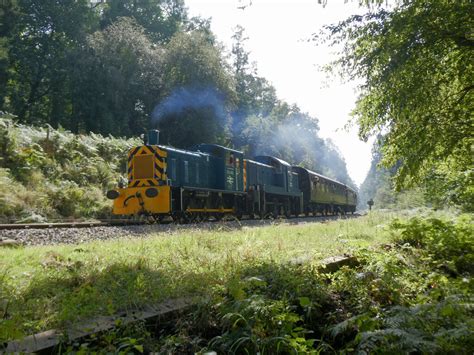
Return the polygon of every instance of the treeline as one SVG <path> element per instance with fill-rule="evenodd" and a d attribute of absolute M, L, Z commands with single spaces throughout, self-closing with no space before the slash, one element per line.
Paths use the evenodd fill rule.
<path fill-rule="evenodd" d="M 347 171 L 345 163 L 335 146 L 319 137 L 318 120 L 277 97 L 275 88 L 266 79 L 259 76 L 246 51 L 244 28 L 237 28 L 231 53 L 227 52 L 211 32 L 209 20 L 189 17 L 184 2 L 180 0 L 160 0 L 138 1 L 112 0 L 95 2 L 88 0 L 41 1 L 29 0 L 7 0 L 0 4 L 1 27 L 0 32 L 0 110 L 14 114 L 18 122 L 39 126 L 48 124 L 55 128 L 60 127 L 79 133 L 93 132 L 108 135 L 131 137 L 140 135 L 148 128 L 156 127 L 162 131 L 163 143 L 185 148 L 199 142 L 217 143 L 243 150 L 249 154 L 272 154 L 297 164 L 302 164 L 331 177 L 353 185 Z"/>
<path fill-rule="evenodd" d="M 436 209 L 442 209 L 450 207 L 454 207 L 466 212 L 472 212 L 474 208 L 472 196 L 472 172 L 466 167 L 467 172 L 460 171 L 451 165 L 451 171 L 442 166 L 434 169 L 416 185 L 401 188 L 397 188 L 396 179 L 400 166 L 400 162 L 391 167 L 384 167 L 382 163 L 383 159 L 383 148 L 387 138 L 382 135 L 378 135 L 372 149 L 372 162 L 367 175 L 359 190 L 358 209 L 367 209 L 369 199 L 374 202 L 373 209 L 409 209 L 427 206 Z"/>
<path fill-rule="evenodd" d="M 399 191 L 395 191 L 394 176 L 397 174 L 398 165 L 389 168 L 381 166 L 382 154 L 381 149 L 383 145 L 383 136 L 379 135 L 373 145 L 372 150 L 372 159 L 370 167 L 366 177 L 360 187 L 359 194 L 358 209 L 368 209 L 367 201 L 371 200 L 374 204 L 372 209 L 408 209 L 426 206 L 432 204 L 425 190 L 420 186 L 410 188 Z"/>

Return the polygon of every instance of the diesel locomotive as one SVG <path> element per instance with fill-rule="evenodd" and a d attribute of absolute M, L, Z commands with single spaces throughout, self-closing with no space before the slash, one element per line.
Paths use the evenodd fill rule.
<path fill-rule="evenodd" d="M 159 130 L 150 130 L 144 145 L 132 148 L 129 152 L 127 169 L 128 181 L 107 192 L 107 197 L 113 201 L 113 215 L 145 215 L 160 220 L 166 217 L 170 217 L 178 221 L 196 221 L 212 217 L 218 220 L 228 213 L 238 218 L 245 215 L 254 218 L 307 215 L 316 213 L 331 214 L 354 212 L 357 204 L 357 196 L 354 190 L 341 183 L 302 167 L 292 166 L 283 160 L 270 156 L 257 156 L 252 159 L 246 159 L 242 152 L 214 144 L 200 144 L 185 150 L 159 144 Z"/>

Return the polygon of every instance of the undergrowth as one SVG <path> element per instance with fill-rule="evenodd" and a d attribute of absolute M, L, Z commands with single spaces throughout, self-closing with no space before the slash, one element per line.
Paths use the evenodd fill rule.
<path fill-rule="evenodd" d="M 38 308 L 53 319 L 59 315 L 64 319 L 74 320 L 74 311 L 87 315 L 99 311 L 109 314 L 154 300 L 185 295 L 200 295 L 203 301 L 191 311 L 158 326 L 141 323 L 126 327 L 120 327 L 79 342 L 62 345 L 61 351 L 82 353 L 97 352 L 156 352 L 164 354 L 177 353 L 259 354 L 405 353 L 470 354 L 474 346 L 474 323 L 472 267 L 474 226 L 472 216 L 468 215 L 447 219 L 439 217 L 392 220 L 373 214 L 360 219 L 302 226 L 278 226 L 217 233 L 193 233 L 189 236 L 157 239 L 139 244 L 129 241 L 126 252 L 119 246 L 108 244 L 110 263 L 96 260 L 95 271 L 89 269 L 99 252 L 90 245 L 83 246 L 67 256 L 66 249 L 58 249 L 60 256 L 48 254 L 46 275 L 22 289 L 18 286 L 23 276 L 14 270 L 9 273 L 2 292 L 9 294 L 10 300 L 21 297 L 34 316 L 36 329 L 49 320 L 44 315 L 38 318 Z M 358 265 L 351 267 L 346 266 L 330 274 L 319 264 L 323 256 L 348 253 L 357 257 Z M 2 322 L 24 322 L 28 314 L 15 313 L 12 308 Z M 58 301 L 64 302 L 58 313 L 50 313 Z M 120 250 L 123 254 L 121 263 L 113 255 Z M 74 253 L 90 255 L 85 258 L 73 258 Z M 49 295 L 51 304 L 44 301 Z M 25 297 L 24 289 L 31 292 Z"/>
<path fill-rule="evenodd" d="M 76 135 L 61 129 L 55 130 L 50 127 L 34 127 L 17 124 L 7 117 L 0 115 L 0 223 L 20 221 L 27 222 L 38 222 L 66 217 L 79 218 L 104 217 L 109 213 L 110 204 L 105 197 L 105 191 L 115 184 L 125 166 L 126 152 L 130 147 L 139 144 L 138 140 L 107 137 L 92 133 L 88 135 Z"/>
<path fill-rule="evenodd" d="M 472 216 L 463 216 L 453 221 L 434 218 L 423 220 L 416 218 L 405 221 L 396 220 L 389 226 L 393 234 L 392 243 L 369 249 L 362 249 L 356 252 L 359 264 L 356 268 L 343 267 L 332 275 L 312 264 L 282 264 L 267 262 L 242 269 L 222 285 L 212 289 L 212 298 L 193 313 L 181 318 L 172 331 L 150 333 L 148 338 L 142 341 L 146 350 L 164 353 L 189 353 L 250 354 L 357 353 L 361 354 L 376 353 L 471 354 L 474 347 L 474 323 L 472 266 L 474 230 Z"/>

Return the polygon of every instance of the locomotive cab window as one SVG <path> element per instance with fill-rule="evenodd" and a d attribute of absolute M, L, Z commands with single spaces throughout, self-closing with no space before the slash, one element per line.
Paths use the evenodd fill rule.
<path fill-rule="evenodd" d="M 171 159 L 171 179 L 176 180 L 177 178 L 177 174 L 176 159 Z"/>

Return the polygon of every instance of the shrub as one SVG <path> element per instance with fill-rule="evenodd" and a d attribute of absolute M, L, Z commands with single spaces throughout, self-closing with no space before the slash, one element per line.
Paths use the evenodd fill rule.
<path fill-rule="evenodd" d="M 97 134 L 83 135 L 75 135 L 61 129 L 55 130 L 50 127 L 45 128 L 26 126 L 14 123 L 11 116 L 1 115 L 0 120 L 0 156 L 0 220 L 6 221 L 53 219 L 65 217 L 86 218 L 99 218 L 106 217 L 111 206 L 104 197 L 105 191 L 115 184 L 125 166 L 127 151 L 133 146 L 141 143 L 138 139 L 124 139 L 102 136 Z"/>
<path fill-rule="evenodd" d="M 431 260 L 439 267 L 446 268 L 455 273 L 472 273 L 474 270 L 474 226 L 472 216 L 468 215 L 462 215 L 454 221 L 445 220 L 434 218 L 423 220 L 417 218 L 413 218 L 406 222 L 394 221 L 391 226 L 393 230 L 398 231 L 399 235 L 395 240 L 400 244 L 406 244 L 426 250 Z"/>

